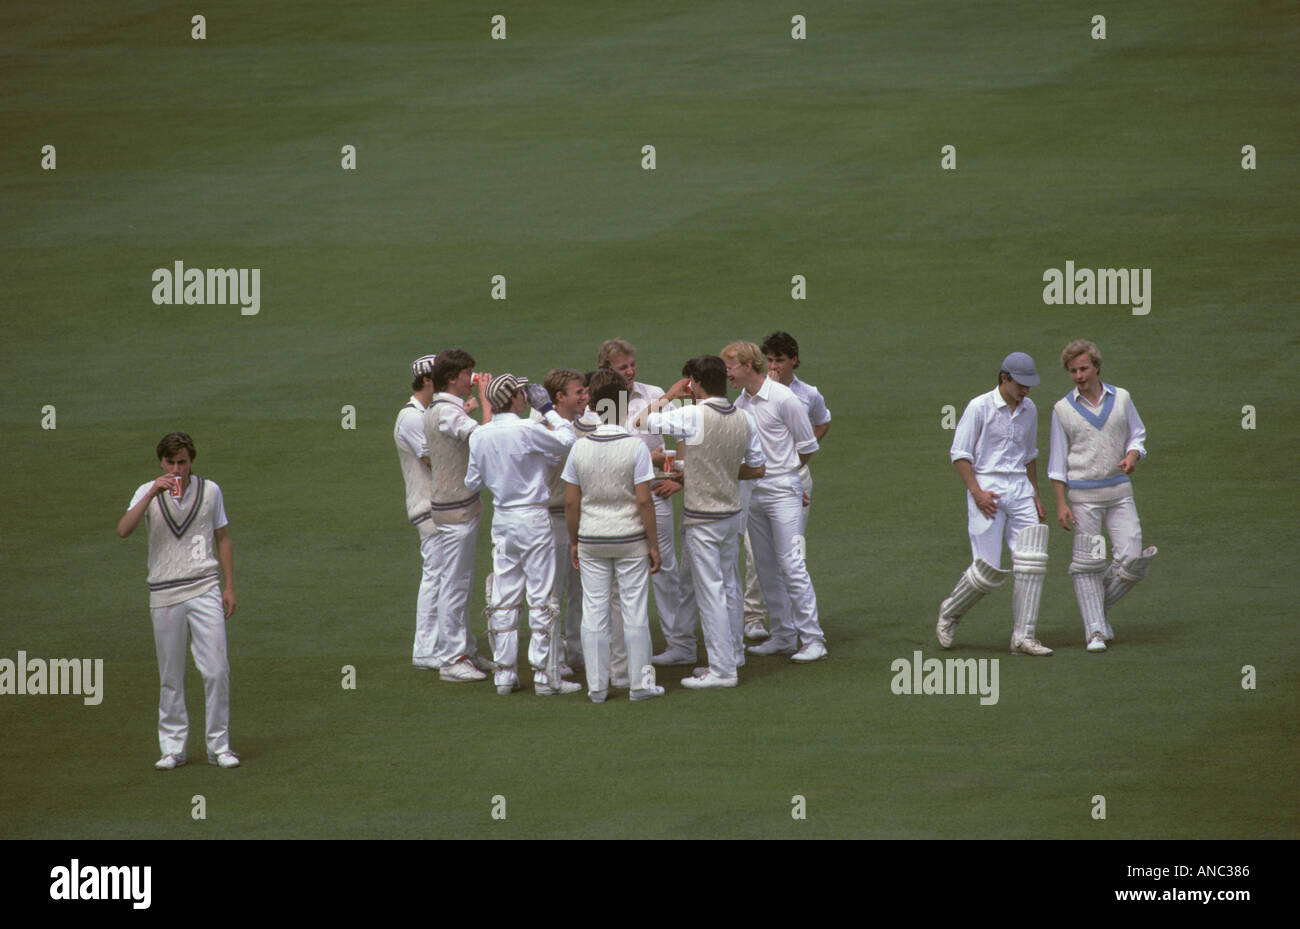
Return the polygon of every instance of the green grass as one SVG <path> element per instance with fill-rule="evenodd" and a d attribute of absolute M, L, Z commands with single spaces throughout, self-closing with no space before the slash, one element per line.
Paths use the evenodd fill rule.
<path fill-rule="evenodd" d="M 1110 15 L 1104 43 L 1087 38 L 1094 9 L 1062 3 L 808 5 L 808 41 L 791 41 L 789 3 L 552 4 L 508 14 L 509 39 L 490 42 L 488 16 L 403 3 L 227 4 L 208 16 L 208 40 L 190 40 L 189 11 L 140 1 L 100 9 L 10 2 L 0 14 L 0 102 L 5 403 L 0 408 L 0 657 L 103 657 L 106 699 L 0 695 L 0 836 L 19 838 L 323 837 L 1296 838 L 1297 650 L 1289 589 L 1297 548 L 1294 483 L 1297 199 L 1296 14 L 1285 4 L 1130 4 Z M 782 327 L 801 341 L 805 378 L 825 392 L 835 423 L 819 455 L 808 554 L 832 658 L 811 668 L 753 659 L 735 692 L 688 694 L 668 675 L 668 697 L 646 704 L 495 696 L 488 687 L 451 687 L 408 667 L 419 559 L 390 435 L 414 356 L 462 344 L 490 371 L 591 367 L 601 339 L 620 335 L 639 346 L 641 379 L 667 386 L 686 357 Z M 1102 345 L 1105 378 L 1130 389 L 1150 433 L 1135 485 L 1146 541 L 1162 549 L 1149 578 L 1112 615 L 1120 639 L 1104 656 L 1087 655 L 1068 577 L 1068 537 L 1055 529 L 1039 634 L 1058 654 L 1042 662 L 1010 656 L 1008 591 L 983 601 L 961 625 L 955 656 L 1001 658 L 1000 702 L 891 694 L 892 660 L 934 654 L 933 614 L 969 557 L 961 487 L 949 463 L 941 410 L 990 388 L 1007 351 L 1028 350 L 1039 362 L 1040 447 L 1046 469 L 1048 408 L 1070 385 L 1055 359 L 1064 342 L 1083 335 Z M 178 427 L 197 439 L 197 469 L 226 490 L 241 606 L 230 628 L 236 772 L 199 765 L 155 775 L 157 678 L 144 582 L 145 541 L 112 534 L 134 488 L 153 474 L 156 439 Z M 153 306 L 151 272 L 178 259 L 190 267 L 261 267 L 263 308 Z M 1044 306 L 1042 273 L 1071 259 L 1080 267 L 1151 267 L 1152 309 Z M 202 761 L 200 678 L 190 670 L 191 758 Z M 492 275 L 507 275 L 509 300 L 489 300 Z M 807 276 L 808 301 L 790 301 L 791 275 Z M 38 169 L 44 144 L 58 146 L 57 171 Z M 342 145 L 358 147 L 358 171 L 340 170 Z M 489 563 L 485 512 L 475 589 Z M 958 170 L 939 170 L 944 144 L 957 146 Z M 1259 169 L 1241 170 L 1242 145 L 1257 146 Z M 642 145 L 657 146 L 657 170 L 640 170 Z M 190 818 L 192 795 L 207 797 L 207 821 Z M 39 428 L 44 404 L 57 407 L 57 430 Z M 1094 794 L 1108 798 L 1104 823 L 1089 816 Z M 357 430 L 339 428 L 344 404 L 357 408 Z M 342 665 L 357 668 L 357 690 L 340 688 Z M 793 796 L 807 798 L 807 821 L 790 818 Z M 1257 690 L 1240 687 L 1245 664 L 1257 668 Z M 1245 404 L 1257 408 L 1257 429 L 1240 428 Z M 507 820 L 490 818 L 495 795 L 506 797 Z"/>

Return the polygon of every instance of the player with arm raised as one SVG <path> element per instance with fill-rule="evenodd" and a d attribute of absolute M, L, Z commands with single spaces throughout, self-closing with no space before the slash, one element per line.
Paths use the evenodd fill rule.
<path fill-rule="evenodd" d="M 743 637 L 737 569 L 738 543 L 744 516 L 739 482 L 764 477 L 765 461 L 754 420 L 726 399 L 726 367 L 719 356 L 706 355 L 690 359 L 684 369 L 689 375 L 671 386 L 663 398 L 651 402 L 646 411 L 649 430 L 684 440 L 690 453 L 683 505 L 683 587 L 689 577 L 694 602 L 698 602 L 709 665 L 681 683 L 689 689 L 736 687 L 738 662 L 743 659 Z M 674 402 L 694 397 L 696 404 L 679 408 Z"/>
<path fill-rule="evenodd" d="M 1147 574 L 1158 549 L 1154 547 L 1142 548 L 1142 536 L 1130 478 L 1145 452 L 1146 430 L 1127 390 L 1103 383 L 1100 378 L 1101 354 L 1095 343 L 1076 339 L 1066 346 L 1061 355 L 1063 366 L 1077 386 L 1054 406 L 1051 423 L 1048 475 L 1053 482 L 1059 524 L 1068 531 L 1075 530 L 1071 573 L 1084 624 L 1087 651 L 1102 652 L 1114 635 L 1108 621 L 1108 610 Z M 1103 529 L 1110 537 L 1113 560 L 1107 568 Z"/>
<path fill-rule="evenodd" d="M 231 748 L 229 732 L 229 672 L 226 623 L 237 607 L 233 584 L 233 550 L 221 488 L 213 481 L 192 474 L 191 467 L 197 453 L 191 437 L 179 431 L 163 437 L 155 449 L 163 475 L 139 486 L 117 528 L 120 538 L 130 537 L 143 518 L 148 532 L 148 586 L 160 680 L 158 728 L 161 757 L 154 767 L 158 770 L 171 770 L 186 763 L 189 726 L 184 690 L 187 641 L 204 682 L 207 760 L 222 768 L 237 768 L 241 761 Z M 225 590 L 221 591 L 219 575 L 224 578 Z"/>
<path fill-rule="evenodd" d="M 556 555 L 547 504 L 550 494 L 546 479 L 547 469 L 562 463 L 575 439 L 574 431 L 522 418 L 528 412 L 527 380 L 508 373 L 493 378 L 485 393 L 493 414 L 491 421 L 470 435 L 466 488 L 475 492 L 487 485 L 495 498 L 492 524 L 493 560 L 492 597 L 487 605 L 489 633 L 492 639 L 497 692 L 504 696 L 519 688 L 517 665 L 519 616 L 526 599 L 530 627 L 529 660 L 534 672 L 535 694 L 543 696 L 575 692 L 582 686 L 562 679 L 559 670 L 556 614 L 552 599 Z"/>
<path fill-rule="evenodd" d="M 469 459 L 469 438 L 480 424 L 468 415 L 476 403 L 481 407 L 484 424 L 491 420 L 491 410 L 482 402 L 485 374 L 478 380 L 479 400 L 469 398 L 474 384 L 474 357 L 461 349 L 439 352 L 432 369 L 434 393 L 424 413 L 424 427 L 431 468 L 432 485 L 430 510 L 434 527 L 437 603 L 437 635 L 434 662 L 438 667 L 441 681 L 470 682 L 486 679 L 485 668 L 492 666 L 478 656 L 477 641 L 469 627 L 468 613 L 469 591 L 473 579 L 475 550 L 482 504 L 478 493 L 468 491 L 464 482 Z"/>
<path fill-rule="evenodd" d="M 1005 582 L 1008 573 L 1000 568 L 1003 539 L 1011 550 L 1014 577 L 1012 652 L 1037 656 L 1053 654 L 1034 636 L 1047 560 L 1048 529 L 1042 522 L 1046 515 L 1037 489 L 1037 411 L 1027 393 L 1040 382 L 1031 356 L 1017 351 L 1002 360 L 998 387 L 971 400 L 959 421 L 949 455 L 968 492 L 968 530 L 973 560 L 940 608 L 936 632 L 941 647 L 951 648 L 959 619 L 982 597 Z"/>

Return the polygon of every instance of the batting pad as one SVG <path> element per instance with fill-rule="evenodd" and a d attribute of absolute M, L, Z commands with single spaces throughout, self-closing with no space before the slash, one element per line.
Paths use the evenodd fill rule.
<path fill-rule="evenodd" d="M 1138 583 L 1146 577 L 1152 561 L 1158 550 L 1153 546 L 1145 549 L 1139 556 L 1117 564 L 1112 571 L 1107 573 L 1104 596 L 1104 610 L 1108 612 L 1110 608 L 1130 591 Z"/>
<path fill-rule="evenodd" d="M 1014 626 L 1014 635 L 1019 638 L 1033 638 L 1040 605 L 1048 558 L 1047 551 L 1050 528 L 1044 524 L 1038 524 L 1022 531 L 1019 535 L 1012 556 L 1014 580 L 1012 609 Z"/>
<path fill-rule="evenodd" d="M 941 618 L 956 621 L 987 593 L 1001 586 L 1006 580 L 1010 573 L 993 567 L 982 559 L 977 558 L 963 573 L 956 586 L 941 606 Z"/>
<path fill-rule="evenodd" d="M 1085 643 L 1095 634 L 1104 634 L 1105 618 L 1105 607 L 1104 576 L 1107 566 L 1104 537 L 1091 535 L 1075 531 L 1072 560 L 1069 570 L 1073 579 L 1077 599 L 1085 628 Z"/>

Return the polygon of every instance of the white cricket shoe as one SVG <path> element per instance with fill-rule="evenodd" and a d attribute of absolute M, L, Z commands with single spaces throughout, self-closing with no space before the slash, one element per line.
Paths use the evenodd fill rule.
<path fill-rule="evenodd" d="M 744 638 L 760 641 L 770 638 L 770 634 L 760 619 L 754 619 L 746 622 L 744 628 Z"/>
<path fill-rule="evenodd" d="M 591 702 L 599 704 L 605 703 L 607 698 L 607 690 L 601 690 L 597 691 L 589 691 L 589 697 Z"/>
<path fill-rule="evenodd" d="M 695 690 L 722 688 L 733 688 L 738 686 L 738 677 L 726 677 L 716 674 L 709 669 L 705 669 L 705 674 L 697 674 L 682 680 L 682 686 Z"/>
<path fill-rule="evenodd" d="M 1091 652 L 1103 652 L 1107 650 L 1105 642 L 1104 633 L 1098 632 L 1094 632 L 1086 645 L 1086 649 Z"/>
<path fill-rule="evenodd" d="M 539 696 L 546 696 L 573 693 L 583 689 L 580 683 L 561 680 L 554 684 L 535 683 L 535 693 Z"/>
<path fill-rule="evenodd" d="M 792 661 L 798 663 L 809 663 L 825 659 L 828 655 L 828 651 L 823 641 L 819 639 L 812 639 L 791 657 Z"/>
<path fill-rule="evenodd" d="M 1048 656 L 1053 654 L 1053 650 L 1047 647 L 1033 637 L 1017 637 L 1013 635 L 1011 642 L 1011 652 L 1016 653 L 1037 656 Z"/>
<path fill-rule="evenodd" d="M 186 764 L 186 760 L 184 756 L 173 754 L 164 754 L 155 764 L 155 769 L 161 771 L 172 770 Z"/>
<path fill-rule="evenodd" d="M 237 755 L 230 751 L 221 753 L 214 759 L 209 758 L 209 763 L 214 764 L 224 769 L 229 769 L 239 767 L 241 763 Z"/>
<path fill-rule="evenodd" d="M 658 685 L 648 688 L 630 690 L 629 700 L 638 701 L 647 700 L 664 696 L 665 690 L 663 686 Z"/>
<path fill-rule="evenodd" d="M 439 669 L 439 677 L 441 681 L 456 682 L 474 682 L 486 679 L 487 675 L 482 671 L 476 668 L 469 658 L 464 658 L 453 664 Z"/>

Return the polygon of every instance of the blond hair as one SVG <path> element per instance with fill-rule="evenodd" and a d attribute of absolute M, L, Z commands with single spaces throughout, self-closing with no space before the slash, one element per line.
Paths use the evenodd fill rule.
<path fill-rule="evenodd" d="M 718 353 L 724 360 L 730 357 L 740 364 L 747 365 L 756 373 L 764 373 L 764 357 L 758 345 L 751 342 L 737 341 L 729 344 Z"/>
<path fill-rule="evenodd" d="M 620 338 L 606 340 L 601 346 L 598 353 L 597 368 L 611 367 L 614 357 L 626 355 L 635 358 L 636 354 L 636 348 L 628 342 Z"/>

